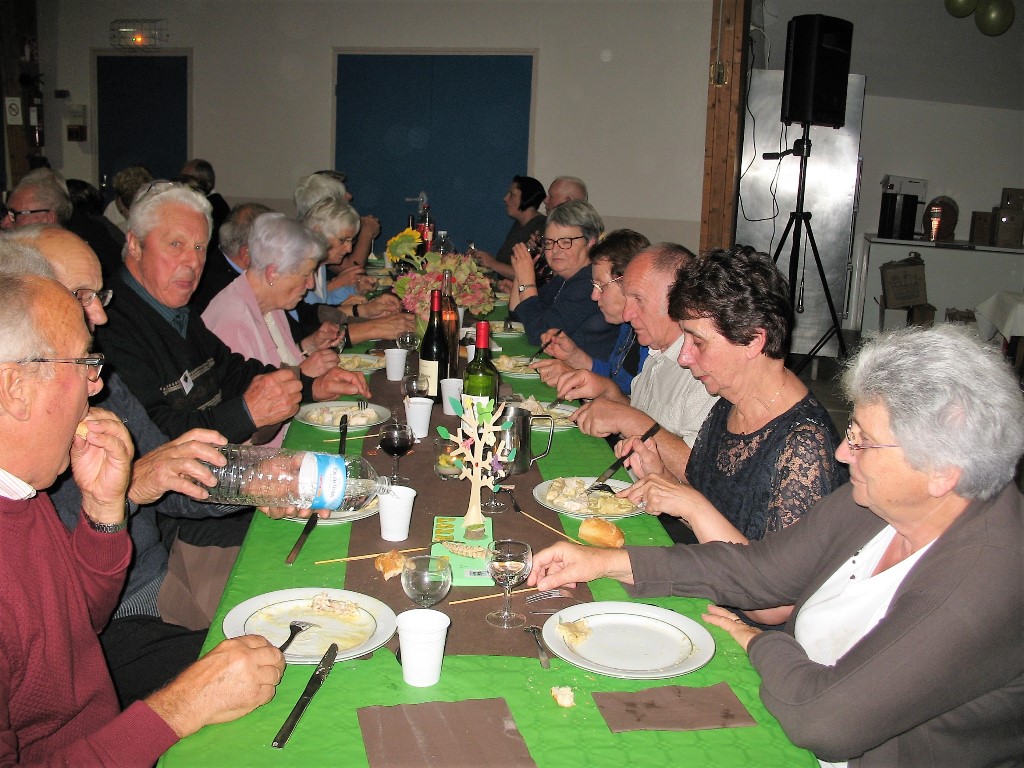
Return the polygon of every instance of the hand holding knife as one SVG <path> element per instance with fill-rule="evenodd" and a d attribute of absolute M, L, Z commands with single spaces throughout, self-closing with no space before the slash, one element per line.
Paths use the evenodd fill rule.
<path fill-rule="evenodd" d="M 541 354 L 545 353 L 547 349 L 563 332 L 561 329 L 555 329 L 555 334 L 536 351 L 532 357 L 528 360 L 527 365 L 532 364 Z"/>

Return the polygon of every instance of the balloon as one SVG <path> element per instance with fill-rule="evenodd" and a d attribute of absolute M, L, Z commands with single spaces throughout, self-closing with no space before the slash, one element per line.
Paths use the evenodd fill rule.
<path fill-rule="evenodd" d="M 982 33 L 989 36 L 998 36 L 1007 31 L 1013 22 L 1015 14 L 1014 6 L 1011 0 L 978 0 L 975 16 L 976 24 Z"/>
<path fill-rule="evenodd" d="M 964 18 L 975 12 L 979 0 L 945 0 L 945 6 L 948 13 L 957 18 Z"/>

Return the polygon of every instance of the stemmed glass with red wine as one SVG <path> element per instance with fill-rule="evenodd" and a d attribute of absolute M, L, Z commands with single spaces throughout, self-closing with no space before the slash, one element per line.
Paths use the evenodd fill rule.
<path fill-rule="evenodd" d="M 403 422 L 393 421 L 384 425 L 380 430 L 379 444 L 381 449 L 393 458 L 393 472 L 389 479 L 392 485 L 408 483 L 410 479 L 399 475 L 399 464 L 400 458 L 409 452 L 415 443 L 414 433 L 409 425 Z"/>

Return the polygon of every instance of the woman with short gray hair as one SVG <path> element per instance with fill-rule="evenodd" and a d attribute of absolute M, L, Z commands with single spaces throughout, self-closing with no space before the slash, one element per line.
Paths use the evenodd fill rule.
<path fill-rule="evenodd" d="M 322 349 L 306 356 L 292 338 L 285 312 L 295 307 L 313 284 L 313 274 L 324 257 L 325 245 L 322 237 L 282 214 L 273 212 L 260 215 L 253 223 L 249 238 L 250 265 L 248 269 L 214 297 L 202 316 L 207 327 L 233 351 L 271 365 L 297 367 L 304 375 L 319 379 L 325 376 L 348 380 L 354 393 L 365 387 L 362 374 L 338 370 L 338 353 L 332 349 Z"/>
<path fill-rule="evenodd" d="M 617 326 L 608 323 L 593 297 L 593 274 L 588 254 L 603 232 L 603 222 L 595 209 L 585 201 L 570 201 L 557 207 L 549 216 L 541 242 L 543 255 L 554 274 L 550 281 L 538 287 L 533 257 L 524 243 L 517 243 L 513 250 L 512 263 L 514 275 L 508 309 L 523 323 L 529 341 L 535 345 L 541 344 L 541 333 L 559 331 L 567 335 L 577 346 L 593 359 L 609 359 L 619 334 Z"/>
<path fill-rule="evenodd" d="M 305 299 L 306 303 L 338 305 L 356 294 L 371 289 L 376 282 L 371 279 L 366 282 L 365 269 L 360 266 L 342 270 L 336 275 L 328 271 L 328 266 L 340 266 L 351 253 L 361 225 L 361 220 L 357 211 L 345 201 L 334 197 L 327 197 L 314 204 L 301 219 L 304 225 L 324 238 L 327 245 L 325 260 L 315 275 L 315 285 Z"/>

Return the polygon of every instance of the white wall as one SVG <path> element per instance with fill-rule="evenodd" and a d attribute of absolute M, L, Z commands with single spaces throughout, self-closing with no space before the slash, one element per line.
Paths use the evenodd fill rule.
<path fill-rule="evenodd" d="M 611 227 L 633 224 L 657 239 L 675 239 L 696 248 L 699 237 L 711 3 L 706 0 L 603 0 L 580 2 L 348 0 L 344 2 L 247 0 L 136 2 L 105 0 L 39 0 L 41 46 L 57 53 L 46 86 L 71 90 L 71 103 L 88 103 L 94 120 L 90 49 L 106 49 L 109 21 L 120 17 L 168 19 L 171 47 L 192 49 L 193 154 L 210 160 L 217 169 L 219 191 L 231 200 L 264 199 L 284 205 L 298 176 L 333 164 L 334 54 L 337 50 L 536 50 L 538 60 L 530 167 L 523 170 L 547 183 L 558 174 L 578 175 L 588 181 L 592 201 Z M 47 147 L 48 156 L 69 176 L 95 180 L 95 142 Z M 410 82 L 410 104 L 415 104 L 415 84 Z M 44 39 L 54 25 L 57 39 Z"/>

